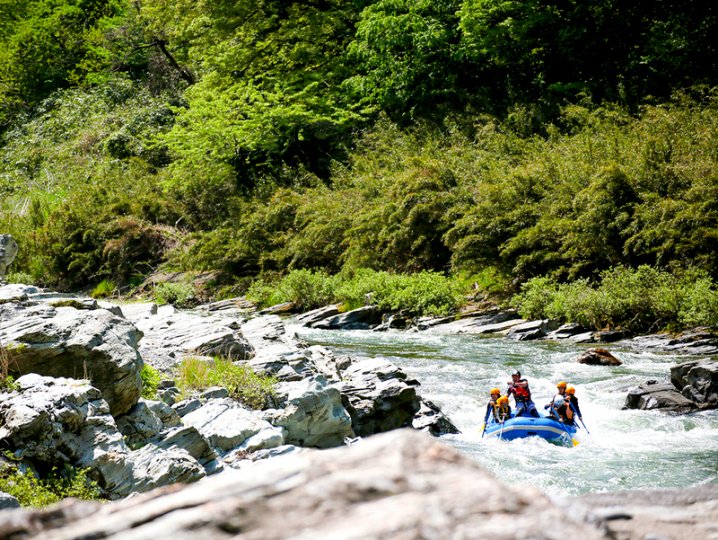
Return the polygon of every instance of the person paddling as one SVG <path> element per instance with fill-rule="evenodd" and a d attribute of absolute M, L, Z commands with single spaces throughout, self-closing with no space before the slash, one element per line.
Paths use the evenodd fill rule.
<path fill-rule="evenodd" d="M 557 394 L 553 396 L 550 402 L 544 406 L 544 409 L 549 409 L 550 415 L 558 420 L 560 416 L 556 410 L 558 408 L 562 406 L 564 402 L 567 385 L 567 382 L 561 381 L 556 385 L 557 389 Z"/>
<path fill-rule="evenodd" d="M 501 393 L 498 388 L 492 388 L 490 391 L 490 399 L 487 405 L 485 414 L 484 423 L 482 427 L 482 434 L 485 428 L 488 421 L 491 415 L 494 414 L 497 403 Z"/>
<path fill-rule="evenodd" d="M 496 406 L 494 408 L 494 416 L 495 420 L 499 423 L 503 423 L 507 420 L 511 418 L 511 408 L 509 404 L 509 400 L 507 396 L 500 396 L 496 402 Z"/>
<path fill-rule="evenodd" d="M 540 416 L 532 400 L 528 382 L 526 379 L 521 378 L 521 374 L 518 370 L 512 374 L 512 379 L 507 390 L 507 396 L 513 395 L 515 402 L 516 410 L 515 417 L 529 415 L 535 417 Z"/>
<path fill-rule="evenodd" d="M 569 401 L 569 407 L 578 418 L 583 422 L 582 416 L 578 402 L 578 400 L 575 395 L 575 387 L 568 387 L 565 392 L 567 397 Z"/>

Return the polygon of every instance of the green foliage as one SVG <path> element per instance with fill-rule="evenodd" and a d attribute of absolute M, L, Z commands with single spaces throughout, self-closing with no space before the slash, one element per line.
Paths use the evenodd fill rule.
<path fill-rule="evenodd" d="M 644 265 L 636 269 L 617 267 L 602 273 L 600 281 L 594 285 L 583 279 L 565 284 L 557 284 L 554 280 L 544 277 L 533 278 L 523 285 L 522 291 L 512 299 L 522 316 L 528 318 L 551 318 L 576 323 L 595 328 L 618 328 L 633 332 L 641 332 L 660 329 L 676 329 L 688 326 L 707 326 L 716 327 L 718 323 L 718 295 L 712 280 L 701 272 L 689 271 L 674 274 Z"/>
<path fill-rule="evenodd" d="M 464 282 L 450 279 L 438 273 L 425 271 L 413 274 L 396 274 L 368 269 L 360 269 L 356 271 L 330 276 L 322 272 L 313 272 L 306 270 L 294 270 L 272 285 L 259 280 L 250 287 L 247 297 L 259 305 L 264 306 L 290 301 L 300 310 L 307 310 L 333 303 L 343 303 L 345 309 L 353 309 L 366 305 L 375 305 L 381 309 L 389 311 L 402 311 L 416 315 L 443 315 L 453 312 L 461 305 Z"/>
<path fill-rule="evenodd" d="M 147 364 L 144 364 L 140 372 L 140 375 L 142 383 L 142 397 L 146 399 L 157 399 L 157 392 L 161 379 L 161 375 L 158 370 Z"/>
<path fill-rule="evenodd" d="M 82 82 L 90 75 L 109 68 L 105 46 L 103 31 L 109 25 L 116 24 L 125 2 L 110 0 L 7 0 L 0 4 L 0 67 L 0 129 L 26 105 L 37 103 L 57 89 Z"/>
<path fill-rule="evenodd" d="M 250 287 L 247 293 L 247 298 L 259 305 L 266 306 L 287 302 L 292 302 L 296 310 L 305 311 L 326 305 L 334 299 L 333 288 L 333 280 L 323 272 L 314 272 L 304 269 L 292 271 L 278 282 L 273 284 L 260 280 L 255 281 Z"/>
<path fill-rule="evenodd" d="M 176 223 L 175 205 L 164 196 L 149 161 L 154 153 L 148 140 L 173 120 L 165 114 L 167 107 L 131 82 L 115 79 L 102 88 L 89 91 L 68 90 L 54 95 L 32 121 L 5 133 L 0 157 L 0 228 L 12 234 L 22 246 L 15 264 L 19 270 L 32 276 L 34 282 L 70 288 L 83 287 L 108 278 L 121 286 L 137 274 L 146 274 L 155 267 L 165 251 L 175 240 L 174 229 L 163 223 Z M 105 141 L 118 129 L 131 134 L 132 156 L 123 162 L 106 153 Z"/>
<path fill-rule="evenodd" d="M 158 284 L 154 287 L 153 294 L 155 300 L 159 305 L 170 304 L 178 308 L 189 307 L 196 301 L 194 288 L 191 283 L 183 282 L 164 282 Z"/>
<path fill-rule="evenodd" d="M 358 74 L 351 77 L 344 86 L 356 95 L 370 103 L 378 103 L 390 116 L 408 119 L 415 115 L 420 116 L 434 113 L 438 104 L 457 101 L 463 90 L 462 71 L 469 66 L 460 64 L 456 48 L 459 40 L 459 29 L 456 13 L 462 2 L 455 0 L 381 0 L 371 3 L 363 10 L 357 24 L 355 37 L 348 50 L 350 58 L 357 62 Z"/>
<path fill-rule="evenodd" d="M 54 469 L 46 478 L 40 479 L 30 473 L 24 473 L 8 468 L 0 473 L 0 491 L 7 493 L 17 498 L 21 506 L 44 507 L 70 497 L 86 500 L 94 500 L 101 499 L 98 484 L 88 478 L 88 471 L 84 469 L 77 469 L 67 466 L 61 471 Z"/>
<path fill-rule="evenodd" d="M 113 281 L 105 279 L 100 282 L 95 287 L 89 295 L 93 298 L 105 298 L 112 295 L 117 289 L 116 285 Z"/>
<path fill-rule="evenodd" d="M 227 389 L 231 397 L 253 409 L 264 409 L 271 405 L 271 400 L 276 394 L 275 386 L 278 381 L 272 377 L 255 374 L 248 366 L 233 363 L 230 359 L 215 358 L 210 361 L 204 359 L 191 357 L 185 359 L 178 365 L 176 383 L 184 395 L 189 395 L 194 391 L 200 391 L 213 386 L 220 386 Z"/>
<path fill-rule="evenodd" d="M 36 284 L 33 276 L 27 273 L 23 272 L 12 272 L 6 275 L 6 279 L 7 283 L 14 284 L 19 284 L 32 285 Z"/>

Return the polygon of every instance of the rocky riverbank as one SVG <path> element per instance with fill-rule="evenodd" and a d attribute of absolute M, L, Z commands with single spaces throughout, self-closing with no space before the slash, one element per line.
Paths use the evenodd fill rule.
<path fill-rule="evenodd" d="M 681 538 L 679 520 L 687 531 L 709 539 L 715 532 L 715 489 L 620 493 L 552 500 L 531 487 L 503 485 L 467 458 L 429 438 L 416 438 L 416 431 L 393 430 L 398 424 L 425 427 L 440 432 L 448 428 L 434 407 L 416 397 L 417 384 L 390 363 L 336 356 L 323 347 L 303 345 L 275 315 L 255 313 L 239 300 L 210 304 L 189 313 L 151 304 L 110 305 L 26 288 L 1 288 L 2 338 L 17 357 L 46 342 L 74 352 L 80 342 L 97 343 L 102 315 L 94 326 L 83 314 L 106 310 L 144 335 L 134 343 L 138 356 L 167 374 L 158 400 L 139 399 L 128 411 L 113 415 L 100 390 L 88 381 L 36 375 L 20 376 L 16 390 L 2 394 L 3 445 L 15 445 L 13 458 L 21 458 L 25 470 L 42 469 L 49 455 L 91 469 L 109 496 L 123 500 L 103 505 L 67 502 L 47 511 L 21 510 L 0 513 L 0 537 L 44 538 L 186 536 L 258 538 L 477 538 L 564 538 L 566 527 L 589 538 Z M 276 400 L 264 412 L 242 408 L 219 387 L 179 402 L 169 374 L 175 364 L 188 354 L 226 354 L 227 349 L 241 363 L 280 379 Z M 50 330 L 80 311 L 75 329 L 54 338 Z M 40 305 L 54 308 L 42 310 L 44 323 L 17 315 L 22 308 L 39 310 Z M 122 331 L 115 336 L 120 344 L 133 341 Z M 17 504 L 0 494 L 0 508 Z M 319 453 L 311 448 L 337 446 L 344 447 Z M 90 356 L 80 353 L 81 364 L 84 370 Z M 184 488 L 167 486 L 174 482 L 193 484 Z M 390 431 L 382 436 L 359 438 L 380 431 Z M 434 416 L 417 416 L 417 408 Z M 83 372 L 92 380 L 93 370 Z"/>
<path fill-rule="evenodd" d="M 229 468 L 241 468 L 254 461 L 305 449 L 340 446 L 361 437 L 411 425 L 435 434 L 457 431 L 437 407 L 419 397 L 419 382 L 409 379 L 398 367 L 384 361 L 339 358 L 323 347 L 308 347 L 288 333 L 277 315 L 257 315 L 240 302 L 212 304 L 190 312 L 152 304 L 115 305 L 20 285 L 0 287 L 0 338 L 7 370 L 17 381 L 0 394 L 0 445 L 12 454 L 4 466 L 40 472 L 65 464 L 88 469 L 107 497 L 118 498 L 177 482 L 189 483 Z M 221 356 L 278 379 L 274 402 L 265 410 L 249 410 L 230 398 L 226 390 L 219 387 L 178 402 L 172 379 L 173 368 L 185 357 L 198 355 Z M 157 400 L 143 399 L 140 372 L 145 361 L 165 375 Z"/>

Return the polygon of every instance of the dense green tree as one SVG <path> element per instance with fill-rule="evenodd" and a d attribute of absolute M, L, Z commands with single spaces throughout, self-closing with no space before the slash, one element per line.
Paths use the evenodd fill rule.
<path fill-rule="evenodd" d="M 0 82 L 0 127 L 11 119 L 22 108 L 33 105 L 57 89 L 84 82 L 87 77 L 109 68 L 108 51 L 105 47 L 105 31 L 113 24 L 113 20 L 122 13 L 124 2 L 120 0 L 1 0 L 0 5 Z"/>

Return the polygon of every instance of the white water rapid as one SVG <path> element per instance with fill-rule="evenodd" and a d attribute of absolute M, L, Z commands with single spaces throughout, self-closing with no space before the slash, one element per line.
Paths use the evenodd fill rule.
<path fill-rule="evenodd" d="M 625 363 L 621 367 L 584 366 L 572 360 L 588 346 L 565 343 L 511 341 L 507 339 L 419 332 L 325 331 L 289 326 L 303 339 L 312 344 L 321 344 L 338 353 L 356 357 L 384 357 L 421 382 L 420 394 L 438 405 L 462 432 L 442 439 L 478 461 L 505 481 L 531 484 L 550 494 L 559 496 L 630 489 L 684 487 L 718 482 L 718 410 L 685 415 L 673 415 L 648 411 L 622 410 L 628 388 L 650 379 L 666 379 L 673 364 L 695 358 L 621 349 L 620 344 L 608 345 L 609 350 Z M 490 388 L 495 386 L 504 391 L 510 378 L 509 374 L 518 368 L 530 383 L 534 401 L 540 411 L 555 392 L 555 383 L 563 379 L 575 388 L 585 423 L 590 433 L 581 428 L 576 436 L 581 444 L 572 448 L 559 447 L 537 438 L 510 441 L 481 438 L 481 426 Z"/>

